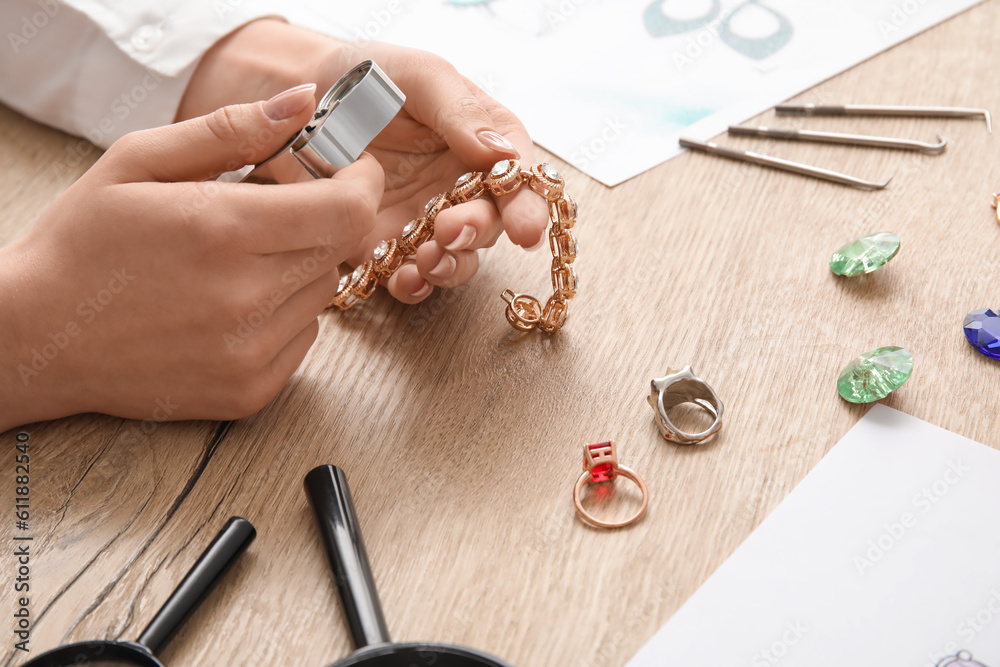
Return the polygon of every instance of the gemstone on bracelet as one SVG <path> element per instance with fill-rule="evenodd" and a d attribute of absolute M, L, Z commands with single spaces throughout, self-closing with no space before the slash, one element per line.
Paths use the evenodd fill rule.
<path fill-rule="evenodd" d="M 341 292 L 346 288 L 351 277 L 350 275 L 345 275 L 340 277 L 339 283 L 338 285 L 337 292 Z"/>
<path fill-rule="evenodd" d="M 906 382 L 912 373 L 913 367 L 913 358 L 910 352 L 900 347 L 888 346 L 875 349 L 854 358 L 841 372 L 837 382 L 838 393 L 846 400 L 852 403 L 868 403 L 883 399 Z"/>
<path fill-rule="evenodd" d="M 425 214 L 429 214 L 434 207 L 438 200 L 437 196 L 430 199 L 425 206 Z"/>
<path fill-rule="evenodd" d="M 412 220 L 406 224 L 403 228 L 402 232 L 404 236 L 410 235 L 416 228 L 418 221 L 416 220 Z"/>
<path fill-rule="evenodd" d="M 389 242 L 385 240 L 382 240 L 375 249 L 373 254 L 375 261 L 380 261 L 385 257 L 389 250 Z"/>
<path fill-rule="evenodd" d="M 458 188 L 470 181 L 474 177 L 474 172 L 467 172 L 458 178 L 455 183 L 454 188 Z"/>
<path fill-rule="evenodd" d="M 491 176 L 496 177 L 503 176 L 510 168 L 511 164 L 509 160 L 503 160 L 494 164 L 490 172 Z"/>
<path fill-rule="evenodd" d="M 575 258 L 579 251 L 578 242 L 574 234 L 571 231 L 567 230 L 564 233 L 568 240 L 566 248 L 570 255 Z"/>
<path fill-rule="evenodd" d="M 553 181 L 561 181 L 561 176 L 557 169 L 550 164 L 545 162 L 540 165 L 540 169 L 543 174 L 548 178 Z"/>
<path fill-rule="evenodd" d="M 992 309 L 979 309 L 971 312 L 964 318 L 963 327 L 966 338 L 973 347 L 982 354 L 993 359 L 1000 359 L 1000 316 Z"/>
<path fill-rule="evenodd" d="M 884 232 L 857 239 L 843 246 L 834 252 L 830 259 L 829 266 L 835 274 L 845 276 L 853 276 L 872 272 L 889 262 L 898 253 L 900 246 L 900 239 L 895 234 Z"/>
<path fill-rule="evenodd" d="M 364 275 L 365 267 L 364 263 L 355 268 L 351 276 L 351 284 L 358 283 Z"/>

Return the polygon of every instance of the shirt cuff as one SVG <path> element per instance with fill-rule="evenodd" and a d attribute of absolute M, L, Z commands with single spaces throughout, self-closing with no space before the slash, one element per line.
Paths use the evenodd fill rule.
<path fill-rule="evenodd" d="M 98 25 L 117 47 L 137 63 L 159 74 L 170 76 L 177 75 L 189 67 L 217 41 L 237 28 L 255 19 L 275 15 L 273 1 L 257 0 L 165 0 L 155 3 L 109 3 L 105 0 L 63 0 L 66 4 L 85 14 Z"/>
<path fill-rule="evenodd" d="M 249 22 L 263 17 L 274 17 L 273 8 L 252 0 L 180 1 L 157 3 L 156 11 L 136 6 L 133 12 L 112 13 L 104 3 L 91 0 L 66 0 L 67 4 L 75 6 L 97 24 L 99 34 L 90 44 L 81 61 L 68 129 L 105 149 L 126 133 L 172 123 L 181 99 L 202 55 L 221 38 Z"/>

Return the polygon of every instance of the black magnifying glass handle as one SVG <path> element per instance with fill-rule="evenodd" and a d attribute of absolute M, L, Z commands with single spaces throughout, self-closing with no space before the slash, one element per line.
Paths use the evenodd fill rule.
<path fill-rule="evenodd" d="M 212 589 L 224 572 L 228 570 L 256 537 L 256 531 L 250 522 L 240 517 L 232 517 L 227 522 L 140 636 L 138 642 L 155 655 Z"/>
<path fill-rule="evenodd" d="M 335 579 L 354 644 L 359 649 L 372 644 L 389 643 L 390 639 L 346 477 L 340 467 L 324 465 L 313 469 L 306 475 L 304 484 L 318 524 Z"/>

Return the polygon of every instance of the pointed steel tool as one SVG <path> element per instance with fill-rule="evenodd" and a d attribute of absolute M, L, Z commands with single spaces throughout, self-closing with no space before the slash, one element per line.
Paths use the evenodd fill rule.
<path fill-rule="evenodd" d="M 931 143 L 905 139 L 867 135 L 836 133 L 819 131 L 777 128 L 762 126 L 730 126 L 727 131 L 731 135 L 765 137 L 783 140 L 792 140 L 885 148 L 916 151 L 928 154 L 939 154 L 945 150 L 947 141 L 940 134 L 936 135 L 937 143 Z"/>
<path fill-rule="evenodd" d="M 712 142 L 705 142 L 692 139 L 680 138 L 679 142 L 682 147 L 688 148 L 731 159 L 770 167 L 858 188 L 870 190 L 879 190 L 885 188 L 891 180 L 891 177 L 882 183 L 867 181 L 838 172 L 757 153 L 720 146 Z"/>
<path fill-rule="evenodd" d="M 981 118 L 985 121 L 988 131 L 992 132 L 991 114 L 987 109 L 953 107 L 927 106 L 871 105 L 848 104 L 844 105 L 818 105 L 810 104 L 781 104 L 775 107 L 775 113 L 785 115 L 845 116 L 849 115 L 870 116 L 919 117 L 954 118 Z"/>

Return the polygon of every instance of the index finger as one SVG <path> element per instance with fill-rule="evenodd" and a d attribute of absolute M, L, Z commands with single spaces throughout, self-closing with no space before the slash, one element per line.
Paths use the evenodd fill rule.
<path fill-rule="evenodd" d="M 374 228 L 384 188 L 384 173 L 378 162 L 369 153 L 364 153 L 356 162 L 339 170 L 333 177 L 285 184 L 263 184 L 246 183 L 228 184 L 226 201 L 229 215 L 237 223 L 239 237 L 248 251 L 266 254 L 324 246 L 354 247 Z"/>

